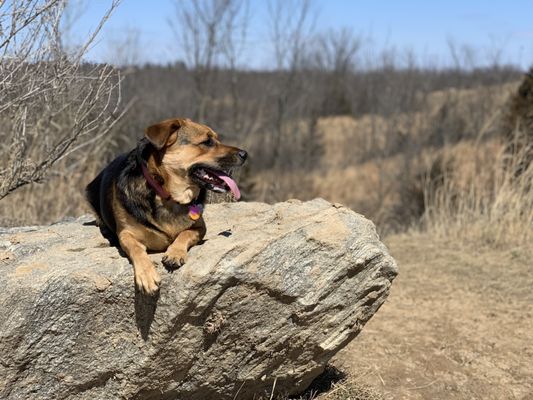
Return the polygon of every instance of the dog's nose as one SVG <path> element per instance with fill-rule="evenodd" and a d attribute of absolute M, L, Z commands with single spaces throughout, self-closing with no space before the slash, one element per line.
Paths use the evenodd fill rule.
<path fill-rule="evenodd" d="M 238 155 L 244 162 L 247 159 L 248 155 L 249 154 L 245 151 L 243 150 L 239 150 L 241 151 L 238 151 Z"/>

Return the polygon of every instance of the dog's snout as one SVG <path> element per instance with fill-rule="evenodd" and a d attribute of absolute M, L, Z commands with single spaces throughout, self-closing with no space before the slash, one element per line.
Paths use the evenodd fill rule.
<path fill-rule="evenodd" d="M 246 151 L 242 150 L 240 150 L 239 152 L 238 150 L 238 155 L 240 159 L 244 162 L 247 158 L 248 157 L 248 153 Z"/>

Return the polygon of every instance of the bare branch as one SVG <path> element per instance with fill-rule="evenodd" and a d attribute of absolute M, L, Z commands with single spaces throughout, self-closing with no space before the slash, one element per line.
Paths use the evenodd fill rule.
<path fill-rule="evenodd" d="M 15 0 L 7 4 L 0 3 L 0 21 L 2 26 L 10 26 L 9 31 L 0 33 L 2 55 L 0 59 L 0 132 L 0 199 L 26 184 L 43 181 L 55 163 L 80 148 L 96 136 L 102 138 L 116 122 L 116 110 L 120 101 L 119 86 L 121 78 L 113 68 L 108 66 L 91 66 L 83 63 L 82 58 L 111 14 L 119 4 L 120 0 L 113 0 L 98 26 L 72 57 L 67 54 L 62 44 L 61 22 L 65 11 L 66 0 Z"/>

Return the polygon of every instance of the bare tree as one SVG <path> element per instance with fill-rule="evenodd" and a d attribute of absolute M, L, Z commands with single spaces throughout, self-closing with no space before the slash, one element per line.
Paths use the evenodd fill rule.
<path fill-rule="evenodd" d="M 293 96 L 301 97 L 306 96 L 301 84 L 301 76 L 300 72 L 304 58 L 307 41 L 313 30 L 311 7 L 311 0 L 271 0 L 268 4 L 268 10 L 270 25 L 270 33 L 274 54 L 278 79 L 275 88 L 275 95 L 277 106 L 274 128 L 270 130 L 272 154 L 271 160 L 274 167 L 278 164 L 281 154 L 281 139 L 284 135 L 284 131 L 287 127 L 287 121 L 294 107 L 298 102 Z"/>
<path fill-rule="evenodd" d="M 478 56 L 476 51 L 473 47 L 466 44 L 458 45 L 456 41 L 452 38 L 448 38 L 447 43 L 454 66 L 455 70 L 469 69 L 473 69 L 476 65 L 476 60 L 478 60 Z"/>
<path fill-rule="evenodd" d="M 97 27 L 88 38 L 69 54 L 64 49 L 61 39 L 61 23 L 67 4 L 67 0 L 14 0 L 9 2 L 0 1 L 0 112 L 0 199 L 23 185 L 44 180 L 53 164 L 75 151 L 92 144 L 101 143 L 101 139 L 113 126 L 116 121 L 120 96 L 117 90 L 121 80 L 115 70 L 109 66 L 83 64 L 82 58 L 111 14 L 121 0 L 112 0 L 108 10 Z"/>
<path fill-rule="evenodd" d="M 362 40 L 358 37 L 348 28 L 342 28 L 339 30 L 331 30 L 325 33 L 317 35 L 316 40 L 318 47 L 313 54 L 314 60 L 318 67 L 324 70 L 338 72 L 344 75 L 349 72 L 354 68 L 355 61 L 354 57 L 362 45 Z"/>
<path fill-rule="evenodd" d="M 311 10 L 311 0 L 270 0 L 268 4 L 268 13 L 270 25 L 270 34 L 274 52 L 276 67 L 277 70 L 290 70 L 295 69 L 300 66 L 304 54 L 305 44 L 313 29 Z"/>
<path fill-rule="evenodd" d="M 235 69 L 241 54 L 246 35 L 249 18 L 248 0 L 175 0 L 174 2 L 178 23 L 174 20 L 168 21 L 181 47 L 186 64 L 192 70 L 197 96 L 197 109 L 195 117 L 201 121 L 205 121 L 209 102 L 212 98 L 218 70 L 223 66 L 224 61 L 229 62 L 229 67 Z"/>
<path fill-rule="evenodd" d="M 235 7 L 234 13 L 231 18 L 227 18 L 223 36 L 221 42 L 221 48 L 224 65 L 228 70 L 230 77 L 230 94 L 232 103 L 231 107 L 232 123 L 233 129 L 238 132 L 242 132 L 244 120 L 250 121 L 250 118 L 242 119 L 242 105 L 240 104 L 239 81 L 239 63 L 245 48 L 249 25 L 250 18 L 249 1 L 245 0 L 237 4 Z"/>
<path fill-rule="evenodd" d="M 68 0 L 62 13 L 59 28 L 56 32 L 56 42 L 63 52 L 68 54 L 72 54 L 83 45 L 84 40 L 79 38 L 75 32 L 75 28 L 78 24 L 80 20 L 87 11 L 89 6 L 89 0 Z"/>
<path fill-rule="evenodd" d="M 325 83 L 326 87 L 322 107 L 322 114 L 351 114 L 351 107 L 348 90 L 351 76 L 355 68 L 355 57 L 362 44 L 362 40 L 354 35 L 351 30 L 344 28 L 339 30 L 331 30 L 328 32 L 317 35 L 315 39 L 315 48 L 311 50 L 310 59 L 310 63 L 326 75 Z"/>
<path fill-rule="evenodd" d="M 115 33 L 108 40 L 107 47 L 108 49 L 106 58 L 107 62 L 113 65 L 121 67 L 132 67 L 140 64 L 143 58 L 143 54 L 141 40 L 141 34 L 140 30 L 134 27 L 126 27 Z"/>

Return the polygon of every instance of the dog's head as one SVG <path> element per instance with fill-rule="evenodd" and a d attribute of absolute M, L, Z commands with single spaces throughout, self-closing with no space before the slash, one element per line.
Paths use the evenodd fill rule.
<path fill-rule="evenodd" d="M 192 121 L 188 119 L 169 119 L 148 127 L 145 132 L 145 136 L 151 143 L 155 149 L 155 161 L 165 183 L 165 187 L 173 199 L 181 203 L 188 203 L 198 196 L 201 187 L 217 192 L 223 192 L 232 191 L 236 198 L 240 198 L 240 192 L 235 182 L 230 176 L 232 169 L 242 165 L 247 157 L 247 152 L 238 148 L 221 144 L 217 134 L 209 127 Z"/>

